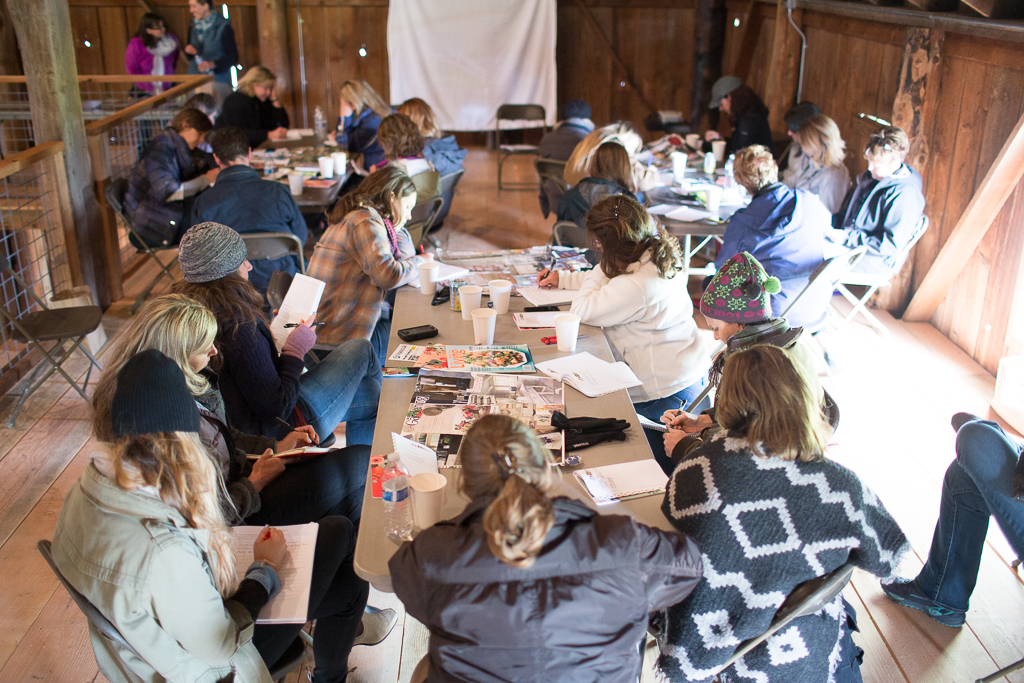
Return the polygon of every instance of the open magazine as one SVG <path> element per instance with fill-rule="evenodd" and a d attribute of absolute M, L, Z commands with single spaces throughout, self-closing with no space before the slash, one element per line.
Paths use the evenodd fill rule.
<path fill-rule="evenodd" d="M 477 419 L 488 414 L 510 415 L 530 426 L 552 452 L 554 463 L 561 464 L 564 460 L 564 438 L 550 423 L 554 411 L 564 412 L 564 387 L 560 381 L 549 377 L 456 372 L 426 369 L 421 372 L 400 434 L 435 450 L 440 468 L 459 466 L 459 451 L 463 436 Z"/>

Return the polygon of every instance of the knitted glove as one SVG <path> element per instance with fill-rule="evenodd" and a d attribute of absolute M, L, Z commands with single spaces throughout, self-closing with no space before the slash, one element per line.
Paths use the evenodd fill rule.
<path fill-rule="evenodd" d="M 292 356 L 301 360 L 314 345 L 316 340 L 316 333 L 312 328 L 305 325 L 300 325 L 291 331 L 283 346 L 282 354 Z"/>
<path fill-rule="evenodd" d="M 605 431 L 585 433 L 577 433 L 571 432 L 565 434 L 565 441 L 566 451 L 573 451 L 587 448 L 608 441 L 626 441 L 626 436 L 624 431 L 614 430 L 609 431 Z"/>
<path fill-rule="evenodd" d="M 552 417 L 551 424 L 557 429 L 563 431 L 567 452 L 586 448 L 607 441 L 622 441 L 626 439 L 625 431 L 631 425 L 627 421 L 614 418 L 603 418 L 583 417 L 569 418 L 557 410 Z"/>

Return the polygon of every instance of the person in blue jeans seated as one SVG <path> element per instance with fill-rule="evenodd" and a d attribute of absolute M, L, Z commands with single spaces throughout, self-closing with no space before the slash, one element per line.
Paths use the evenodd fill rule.
<path fill-rule="evenodd" d="M 1018 558 L 1024 557 L 1024 462 L 1021 442 L 1005 433 L 997 423 L 966 413 L 958 413 L 951 419 L 956 435 L 956 458 L 947 469 L 942 486 L 939 514 L 927 560 L 916 579 L 882 586 L 886 595 L 899 604 L 923 611 L 943 625 L 956 628 L 964 625 L 970 599 L 976 584 L 990 518 L 994 518 Z"/>
<path fill-rule="evenodd" d="M 250 145 L 246 135 L 241 129 L 231 126 L 215 130 L 209 138 L 215 159 L 222 170 L 218 177 L 216 185 L 197 197 L 192 208 L 192 223 L 214 222 L 229 226 L 239 233 L 258 233 L 281 232 L 294 234 L 303 246 L 307 242 L 308 228 L 299 208 L 286 185 L 263 179 L 260 173 L 250 167 Z M 255 262 L 249 276 L 250 283 L 261 295 L 265 295 L 273 272 L 279 270 L 294 275 L 300 272 L 300 256 L 292 255 L 274 259 L 262 259 Z"/>
<path fill-rule="evenodd" d="M 588 175 L 564 194 L 561 198 L 557 211 L 557 220 L 562 221 L 574 221 L 580 230 L 570 235 L 563 234 L 563 244 L 568 246 L 587 247 L 587 236 L 586 217 L 589 209 L 606 196 L 623 195 L 643 203 L 644 195 L 636 190 L 632 180 L 631 164 L 628 153 L 624 147 L 617 142 L 609 141 L 599 146 L 591 160 Z"/>
<path fill-rule="evenodd" d="M 667 410 L 689 405 L 703 391 L 711 359 L 694 320 L 692 302 L 687 289 L 687 279 L 678 240 L 657 224 L 640 203 L 624 194 L 602 198 L 587 214 L 586 225 L 590 236 L 603 249 L 599 266 L 587 272 L 543 271 L 539 276 L 539 285 L 547 288 L 578 289 L 579 293 L 571 305 L 571 313 L 579 315 L 583 324 L 602 327 L 616 360 L 625 361 L 643 384 L 629 390 L 636 412 L 656 423 Z M 665 456 L 661 431 L 646 431 L 655 458 L 662 462 Z M 711 404 L 705 399 L 694 409 L 699 412 Z"/>
<path fill-rule="evenodd" d="M 543 158 L 568 161 L 578 143 L 595 129 L 595 125 L 591 119 L 591 107 L 586 101 L 575 99 L 567 102 L 560 108 L 560 120 L 553 129 L 543 136 L 538 146 L 538 155 Z"/>
<path fill-rule="evenodd" d="M 751 204 L 736 211 L 727 225 L 714 265 L 718 270 L 739 252 L 748 252 L 761 264 L 768 275 L 777 278 L 781 284 L 781 290 L 772 296 L 772 313 L 777 317 L 787 310 L 792 302 L 808 284 L 811 273 L 823 260 L 824 235 L 830 224 L 831 215 L 816 195 L 804 190 L 795 190 L 778 181 L 778 168 L 770 150 L 760 145 L 753 145 L 740 150 L 735 157 L 734 168 L 735 178 L 752 196 Z M 832 292 L 830 286 L 803 297 L 796 308 L 786 315 L 791 326 L 814 330 L 823 324 Z"/>
<path fill-rule="evenodd" d="M 906 254 L 901 254 L 909 243 L 923 215 L 926 201 L 922 193 L 922 181 L 918 172 L 903 162 L 909 150 L 909 138 L 903 130 L 897 127 L 887 127 L 872 134 L 864 150 L 864 155 L 868 162 L 868 170 L 857 177 L 855 185 L 847 194 L 839 211 L 834 214 L 832 228 L 827 234 L 830 243 L 826 245 L 826 258 L 837 255 L 861 245 L 867 245 L 867 252 L 854 268 L 854 272 L 885 274 L 898 271 L 904 263 Z"/>
<path fill-rule="evenodd" d="M 377 137 L 377 131 L 383 117 L 390 115 L 393 110 L 365 80 L 347 80 L 340 87 L 340 109 L 336 137 L 339 148 L 348 152 L 350 161 L 355 169 L 362 175 L 366 175 L 372 167 L 381 164 L 385 159 L 385 153 Z"/>
<path fill-rule="evenodd" d="M 712 681 L 743 641 L 765 633 L 782 602 L 800 584 L 827 574 L 848 563 L 890 582 L 901 559 L 911 548 L 903 532 L 873 492 L 851 471 L 830 460 L 826 451 L 832 431 L 822 416 L 814 390 L 799 361 L 777 346 L 757 345 L 727 358 L 715 406 L 717 429 L 708 439 L 692 436 L 673 453 L 675 464 L 661 509 L 677 531 L 693 538 L 702 548 L 703 577 L 689 599 L 668 609 L 658 668 L 668 681 Z M 863 653 L 852 639 L 857 614 L 841 594 L 819 611 L 796 619 L 722 672 L 721 680 L 855 683 L 861 681 L 860 664 Z"/>
<path fill-rule="evenodd" d="M 316 342 L 313 315 L 292 329 L 278 350 L 262 309 L 263 299 L 247 280 L 250 266 L 245 245 L 238 233 L 223 224 L 204 223 L 193 227 L 182 240 L 178 258 L 185 280 L 173 283 L 172 291 L 196 299 L 213 311 L 218 325 L 217 344 L 220 360 L 217 369 L 227 417 L 235 429 L 251 435 L 282 438 L 299 426 L 310 425 L 318 435 L 330 435 L 341 422 L 347 422 L 346 437 L 348 445 L 369 445 L 372 441 L 382 379 L 381 367 L 368 340 L 356 339 L 344 343 L 303 374 L 304 358 Z"/>

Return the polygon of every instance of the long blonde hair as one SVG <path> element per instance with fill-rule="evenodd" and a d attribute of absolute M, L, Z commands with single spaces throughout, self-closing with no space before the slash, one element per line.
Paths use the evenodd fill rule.
<path fill-rule="evenodd" d="M 441 136 L 441 132 L 437 127 L 433 110 L 428 103 L 419 97 L 409 99 L 404 102 L 398 107 L 397 112 L 408 116 L 417 126 L 421 134 L 426 138 L 435 138 Z"/>
<path fill-rule="evenodd" d="M 389 104 L 364 80 L 347 80 L 340 86 L 340 96 L 353 107 L 355 116 L 359 116 L 367 107 L 382 118 L 391 114 L 392 110 Z"/>
<path fill-rule="evenodd" d="M 169 433 L 133 435 L 118 440 L 111 450 L 111 458 L 114 469 L 114 482 L 119 488 L 130 491 L 144 487 L 156 487 L 162 502 L 180 512 L 191 527 L 208 531 L 209 562 L 217 589 L 225 597 L 231 596 L 237 586 L 234 555 L 231 545 L 229 528 L 224 519 L 220 502 L 221 479 L 197 434 L 186 432 Z"/>
<path fill-rule="evenodd" d="M 568 184 L 573 186 L 589 174 L 592 160 L 598 148 L 603 144 L 610 141 L 619 143 L 626 151 L 629 156 L 631 164 L 637 153 L 641 150 L 643 143 L 642 138 L 630 122 L 617 122 L 594 130 L 578 143 L 566 164 L 564 172 L 564 179 Z M 633 187 L 638 187 L 638 178 L 633 177 Z"/>
<path fill-rule="evenodd" d="M 277 81 L 277 77 L 272 71 L 260 65 L 256 65 L 249 68 L 243 76 L 238 80 L 237 90 L 251 97 L 255 95 L 255 86 L 271 85 L 275 85 Z"/>
<path fill-rule="evenodd" d="M 822 459 L 832 431 L 823 415 L 818 396 L 815 396 L 804 370 L 787 350 L 774 346 L 762 344 L 735 353 L 727 358 L 716 398 L 715 416 L 719 426 L 745 436 L 754 452 L 761 457 L 775 457 L 785 460 L 815 461 Z"/>
<path fill-rule="evenodd" d="M 217 323 L 212 312 L 199 301 L 181 294 L 168 294 L 147 302 L 118 337 L 110 354 L 112 359 L 107 365 L 98 383 L 93 397 L 94 417 L 94 433 L 100 441 L 113 442 L 110 410 L 119 372 L 129 359 L 140 352 L 151 349 L 157 350 L 175 362 L 181 369 L 190 392 L 197 397 L 211 390 L 209 382 L 200 374 L 193 371 L 188 363 L 190 357 L 208 348 L 213 343 L 217 333 Z"/>
<path fill-rule="evenodd" d="M 554 481 L 547 452 L 543 444 L 527 426 L 514 418 L 502 415 L 488 415 L 481 418 L 469 429 L 461 448 L 461 489 L 471 500 L 483 496 L 497 496 L 484 513 L 483 524 L 489 549 L 502 562 L 513 567 L 526 568 L 532 566 L 555 519 L 554 509 L 547 494 Z"/>
<path fill-rule="evenodd" d="M 846 145 L 836 124 L 829 116 L 818 114 L 809 118 L 800 128 L 797 135 L 797 140 L 803 150 L 819 167 L 828 168 L 835 168 L 842 164 L 845 157 Z"/>

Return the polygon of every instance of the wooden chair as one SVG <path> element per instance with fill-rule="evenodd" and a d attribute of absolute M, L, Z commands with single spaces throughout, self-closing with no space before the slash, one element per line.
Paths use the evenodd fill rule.
<path fill-rule="evenodd" d="M 497 192 L 499 200 L 501 189 L 517 190 L 533 188 L 532 183 L 502 184 L 502 167 L 505 160 L 509 157 L 515 155 L 538 154 L 538 149 L 537 145 L 517 144 L 502 144 L 501 139 L 502 130 L 523 130 L 537 126 L 524 126 L 520 128 L 502 127 L 502 121 L 517 122 L 525 122 L 540 121 L 542 132 L 546 132 L 546 113 L 543 106 L 535 104 L 516 105 L 510 104 L 504 104 L 498 107 L 496 116 L 495 145 L 497 152 Z"/>
<path fill-rule="evenodd" d="M 252 233 L 240 233 L 248 251 L 247 259 L 251 261 L 258 260 L 269 260 L 282 258 L 288 256 L 297 256 L 299 261 L 301 273 L 305 273 L 305 261 L 303 255 L 303 244 L 297 236 L 289 232 L 256 232 Z"/>
<path fill-rule="evenodd" d="M 570 187 L 564 180 L 564 171 L 567 161 L 539 157 L 534 160 L 534 164 L 539 180 L 539 201 L 544 218 L 548 217 L 550 213 L 556 212 L 561 198 Z"/>

